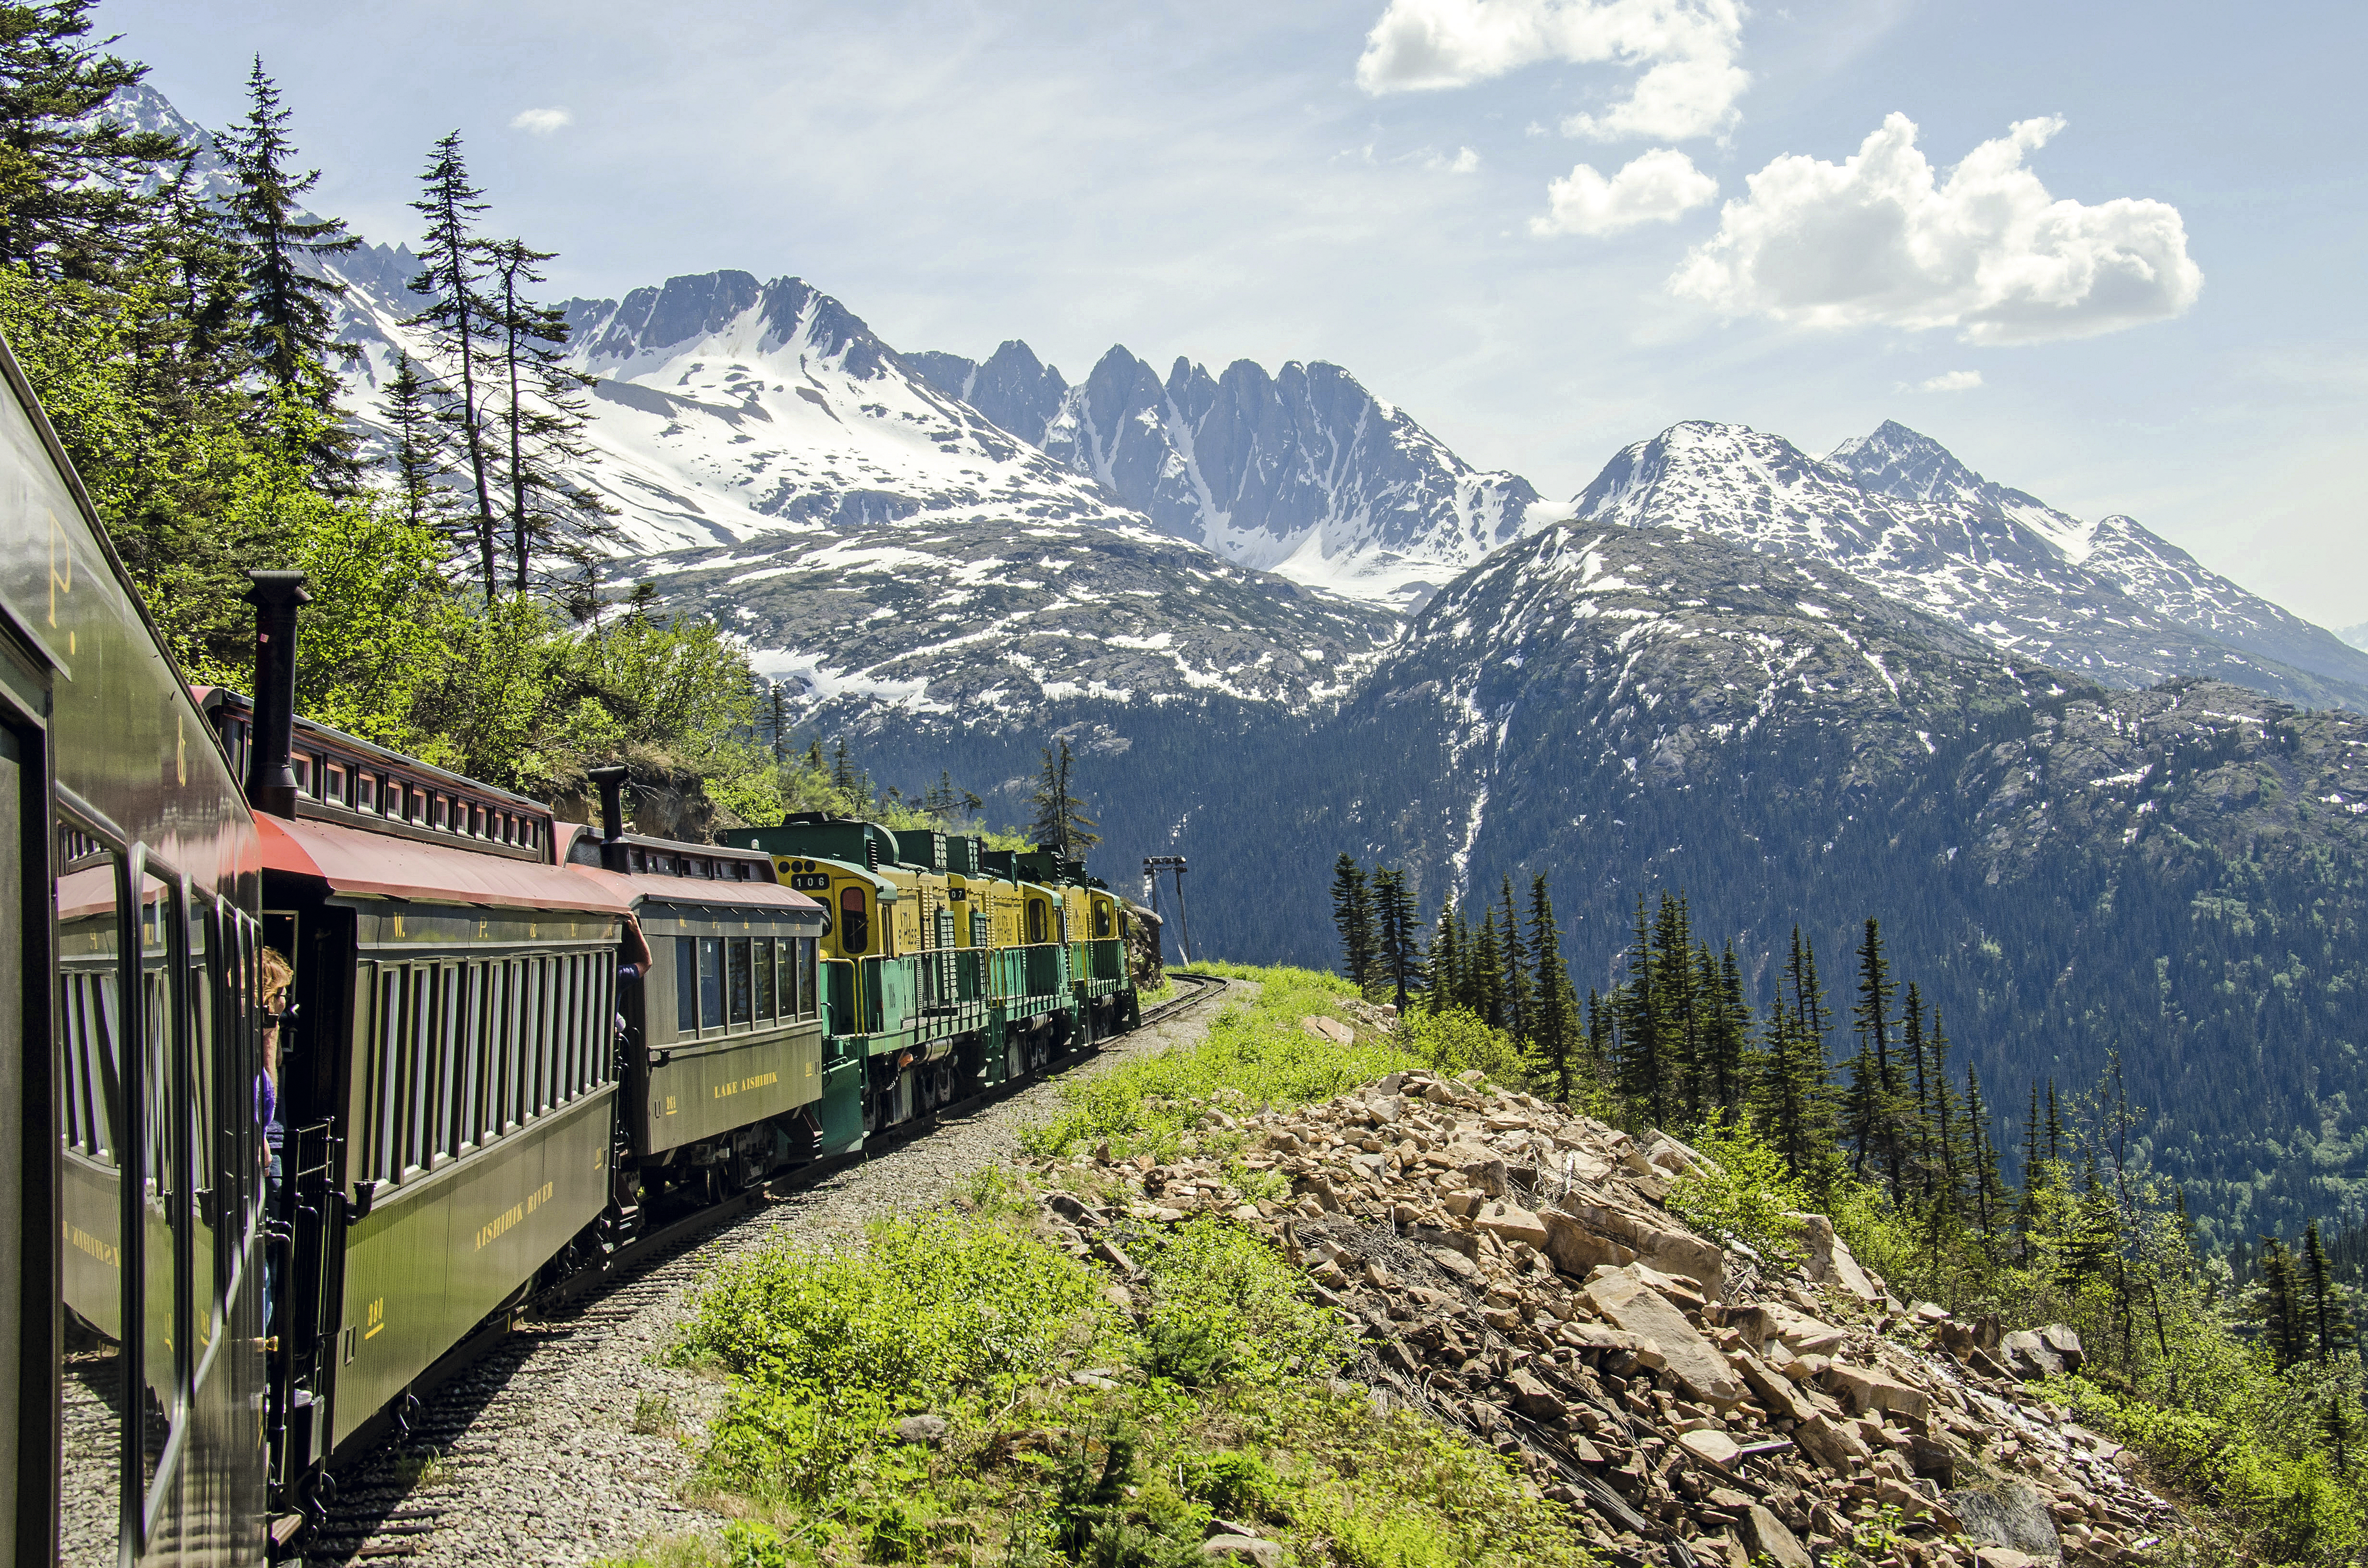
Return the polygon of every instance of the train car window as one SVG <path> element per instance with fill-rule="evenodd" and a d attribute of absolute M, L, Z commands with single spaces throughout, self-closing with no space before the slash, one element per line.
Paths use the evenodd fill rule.
<path fill-rule="evenodd" d="M 860 955 L 869 949 L 869 923 L 864 892 L 860 887 L 851 884 L 841 888 L 839 897 L 839 945 L 843 952 Z"/>
<path fill-rule="evenodd" d="M 777 1017 L 792 1018 L 799 1015 L 796 988 L 794 958 L 795 950 L 794 938 L 779 938 L 773 943 L 776 978 Z"/>
<path fill-rule="evenodd" d="M 139 1437 L 144 1497 L 170 1477 L 159 1471 L 171 1446 L 172 1430 L 184 1417 L 181 1358 L 188 1343 L 182 1324 L 186 1274 L 186 1151 L 174 1111 L 188 1093 L 176 1040 L 178 1020 L 170 938 L 179 900 L 162 879 L 144 874 L 139 894 L 140 988 L 142 1025 L 138 1078 L 142 1114 L 136 1173 L 142 1221 L 142 1262 L 138 1275 L 142 1328 L 142 1380 L 145 1389 Z"/>
<path fill-rule="evenodd" d="M 723 988 L 722 939 L 713 937 L 698 938 L 699 952 L 700 1024 L 702 1029 L 722 1027 L 723 1023 Z"/>
<path fill-rule="evenodd" d="M 556 999 L 552 960 L 547 956 L 534 959 L 529 967 L 531 1038 L 529 1115 L 534 1117 L 548 1113 L 552 1105 L 554 1029 L 552 1016 Z"/>
<path fill-rule="evenodd" d="M 398 1181 L 428 1165 L 430 1155 L 436 1059 L 436 984 L 438 965 L 425 963 L 409 966 L 406 975 L 406 1017 L 399 1085 L 404 1092 L 402 1114 L 404 1125 L 402 1161 L 397 1172 Z"/>
<path fill-rule="evenodd" d="M 810 1018 L 819 1016 L 819 999 L 816 976 L 818 939 L 814 937 L 797 938 L 798 955 L 797 989 L 801 1017 Z"/>
<path fill-rule="evenodd" d="M 728 938 L 730 1024 L 746 1025 L 752 1021 L 754 998 L 752 974 L 751 937 Z"/>
<path fill-rule="evenodd" d="M 357 809 L 366 812 L 375 812 L 378 807 L 378 794 L 377 780 L 374 775 L 363 773 L 357 777 L 356 785 Z"/>
<path fill-rule="evenodd" d="M 306 754 L 295 753 L 290 756 L 290 762 L 301 793 L 310 796 L 317 794 L 313 782 L 314 773 L 313 758 Z"/>
<path fill-rule="evenodd" d="M 1027 924 L 1027 939 L 1030 944 L 1041 944 L 1046 940 L 1045 905 L 1042 901 L 1030 900 L 1027 903 L 1026 918 Z"/>
<path fill-rule="evenodd" d="M 63 1244 L 60 1256 L 64 1331 L 60 1342 L 63 1400 L 59 1562 L 110 1567 L 118 1561 L 123 1429 L 121 1189 L 115 1148 L 123 1108 L 122 954 L 119 912 L 120 860 L 90 840 L 69 830 L 61 833 L 55 888 L 61 1025 L 58 1042 L 65 1087 L 59 1178 Z"/>
<path fill-rule="evenodd" d="M 180 1000 L 188 1040 L 188 1093 L 182 1096 L 181 1136 L 188 1149 L 188 1182 L 185 1221 L 190 1239 L 188 1278 L 193 1311 L 190 1352 L 193 1366 L 203 1369 L 206 1351 L 213 1339 L 223 1251 L 214 1230 L 217 1203 L 230 1195 L 219 1190 L 222 1174 L 216 1140 L 228 1130 L 221 1046 L 209 936 L 211 909 L 194 903 L 185 913 L 184 977 Z"/>
<path fill-rule="evenodd" d="M 495 965 L 495 983 L 493 994 L 493 1015 L 497 1026 L 492 1047 L 496 1085 L 495 1122 L 496 1136 L 507 1132 L 522 1122 L 519 1040 L 520 960 L 505 959 Z"/>
<path fill-rule="evenodd" d="M 590 1085 L 589 1063 L 591 982 L 587 956 L 575 953 L 566 959 L 566 1047 L 563 1100 L 573 1100 Z"/>
<path fill-rule="evenodd" d="M 755 938 L 752 945 L 756 993 L 755 999 L 755 1017 L 760 1021 L 769 1021 L 777 1017 L 777 987 L 774 943 L 771 938 Z"/>
<path fill-rule="evenodd" d="M 1094 912 L 1094 929 L 1097 937 L 1107 938 L 1112 935 L 1111 927 L 1112 920 L 1110 908 L 1106 904 L 1097 903 Z"/>
<path fill-rule="evenodd" d="M 465 1025 L 465 962 L 450 961 L 436 966 L 436 1048 L 434 1134 L 427 1164 L 432 1168 L 438 1160 L 450 1158 L 465 1140 L 460 1108 L 464 1091 Z"/>
<path fill-rule="evenodd" d="M 695 939 L 688 937 L 676 937 L 674 963 L 677 1007 L 676 1030 L 677 1038 L 694 1037 L 698 1027 L 697 960 Z"/>

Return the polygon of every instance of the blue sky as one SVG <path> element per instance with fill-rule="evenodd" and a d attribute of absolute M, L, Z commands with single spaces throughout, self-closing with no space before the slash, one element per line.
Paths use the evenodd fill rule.
<path fill-rule="evenodd" d="M 2362 306 L 2368 101 L 2350 77 L 2368 41 L 2368 6 L 1860 3 L 1747 7 L 1729 0 L 1300 0 L 1295 4 L 1004 5 L 460 1 L 102 0 L 97 16 L 185 113 L 213 125 L 237 115 L 248 55 L 262 52 L 324 176 L 319 201 L 376 241 L 410 235 L 409 199 L 432 139 L 459 127 L 494 206 L 488 223 L 552 251 L 561 290 L 598 295 L 720 266 L 803 277 L 840 298 L 897 347 L 982 354 L 1017 335 L 1076 380 L 1114 342 L 1154 360 L 1333 359 L 1480 464 L 1521 472 L 1551 497 L 1575 494 L 1619 447 L 1686 417 L 1746 422 L 1820 451 L 1891 416 L 1938 437 L 1976 469 L 2083 517 L 2125 511 L 2237 580 L 2331 626 L 2368 621 L 2368 312 Z"/>

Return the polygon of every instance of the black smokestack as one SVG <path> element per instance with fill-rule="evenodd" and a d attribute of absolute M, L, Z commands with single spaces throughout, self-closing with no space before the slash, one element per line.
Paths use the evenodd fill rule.
<path fill-rule="evenodd" d="M 623 841 L 621 791 L 629 772 L 621 766 L 611 765 L 589 769 L 586 777 L 600 789 L 603 836 L 602 859 L 606 869 L 620 871 L 627 869 L 627 850 Z"/>
<path fill-rule="evenodd" d="M 253 586 L 245 600 L 256 607 L 256 694 L 246 796 L 256 810 L 292 820 L 300 792 L 291 764 L 297 614 L 300 606 L 311 602 L 303 573 L 290 571 L 249 571 Z"/>

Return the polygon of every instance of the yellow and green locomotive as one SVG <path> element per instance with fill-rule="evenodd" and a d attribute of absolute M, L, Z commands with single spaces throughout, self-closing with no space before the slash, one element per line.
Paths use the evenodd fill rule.
<path fill-rule="evenodd" d="M 780 881 L 823 904 L 833 924 L 822 941 L 819 985 L 829 1021 L 819 1115 L 826 1153 L 858 1148 L 863 1137 L 1042 1068 L 1064 1051 L 1091 1044 L 1139 1023 L 1141 1008 L 1126 959 L 1129 912 L 1102 881 L 1086 877 L 1082 862 L 1046 846 L 1032 851 L 991 850 L 981 838 L 928 829 L 891 829 L 860 818 L 793 812 L 777 826 L 725 830 L 719 841 L 769 855 Z"/>

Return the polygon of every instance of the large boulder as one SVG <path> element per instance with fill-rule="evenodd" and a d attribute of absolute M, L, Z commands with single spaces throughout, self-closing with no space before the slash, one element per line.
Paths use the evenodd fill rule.
<path fill-rule="evenodd" d="M 2014 1376 L 2024 1381 L 2036 1381 L 2051 1376 L 2077 1371 L 2085 1358 L 2077 1332 L 2061 1324 L 2006 1335 L 2000 1342 L 1998 1358 Z"/>
<path fill-rule="evenodd" d="M 2062 1544 L 2045 1500 L 2029 1483 L 2009 1482 L 1992 1489 L 1968 1489 L 1946 1493 L 1943 1501 L 1964 1528 L 1964 1536 L 1978 1546 L 1992 1546 L 2022 1552 L 2049 1562 L 2061 1558 Z"/>
<path fill-rule="evenodd" d="M 1883 1292 L 1858 1264 L 1846 1244 L 1839 1238 L 1827 1216 L 1810 1213 L 1797 1213 L 1788 1216 L 1803 1226 L 1803 1242 L 1808 1253 L 1806 1271 L 1816 1281 L 1835 1285 L 1870 1305 L 1882 1300 Z"/>
<path fill-rule="evenodd" d="M 1613 1269 L 1589 1283 L 1586 1298 L 1600 1314 L 1625 1331 L 1655 1341 L 1668 1367 L 1691 1397 L 1725 1410 L 1741 1402 L 1747 1392 L 1725 1360 L 1668 1301 L 1631 1272 Z"/>

